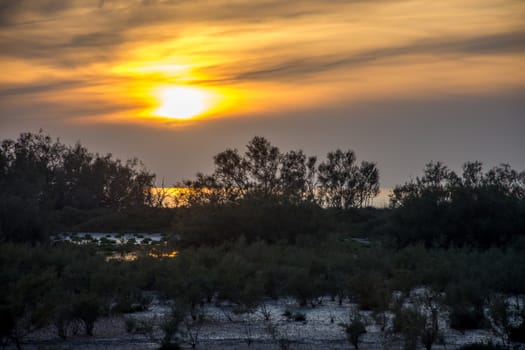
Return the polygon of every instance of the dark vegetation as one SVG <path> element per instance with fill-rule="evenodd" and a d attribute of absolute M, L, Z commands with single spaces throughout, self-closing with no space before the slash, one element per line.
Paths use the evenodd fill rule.
<path fill-rule="evenodd" d="M 392 199 L 393 210 L 386 233 L 391 235 L 399 247 L 418 241 L 428 246 L 448 247 L 453 246 L 473 246 L 486 249 L 492 246 L 503 246 L 525 233 L 525 172 L 519 173 L 506 164 L 493 168 L 484 174 L 481 162 L 468 162 L 463 165 L 463 174 L 459 176 L 442 164 L 438 162 L 426 164 L 424 175 L 404 185 L 396 187 Z"/>
<path fill-rule="evenodd" d="M 71 147 L 42 134 L 25 133 L 16 140 L 3 140 L 0 151 L 0 345 L 14 344 L 19 348 L 30 333 L 52 325 L 58 338 L 67 339 L 77 327 L 90 336 L 99 317 L 147 309 L 153 295 L 172 302 L 172 311 L 160 325 L 165 337 L 157 340 L 163 349 L 176 348 L 182 337 L 196 347 L 200 328 L 206 320 L 202 307 L 207 303 L 233 302 L 241 313 L 263 309 L 267 298 L 294 297 L 299 305 L 315 307 L 327 296 L 342 303 L 355 302 L 361 310 L 371 310 L 386 338 L 395 334 L 409 350 L 421 346 L 428 349 L 444 340 L 438 319 L 446 316 L 450 327 L 461 330 L 489 327 L 502 344 L 474 344 L 467 348 L 498 349 L 524 340 L 525 318 L 524 294 L 525 285 L 525 175 L 504 164 L 484 172 L 480 162 L 466 163 L 460 176 L 439 163 L 428 163 L 421 177 L 395 188 L 390 209 L 376 209 L 368 206 L 379 191 L 379 173 L 373 162 L 357 163 L 354 152 L 335 150 L 320 162 L 298 150 L 284 153 L 260 136 L 250 141 L 244 154 L 230 148 L 214 157 L 215 171 L 179 185 L 192 189 L 179 199 L 181 207 L 165 208 L 160 194 L 152 192 L 155 177 L 136 160 L 124 162 L 107 155 L 92 154 L 79 144 Z M 168 237 L 169 248 L 180 251 L 175 259 L 144 256 L 134 261 L 107 261 L 97 245 L 54 244 L 50 234 L 63 231 L 164 232 Z M 355 310 L 346 323 L 337 326 L 357 349 L 367 326 Z M 151 326 L 131 323 L 125 325 L 131 333 L 152 334 Z M 268 328 L 282 348 L 289 345 L 268 318 Z M 288 312 L 291 321 L 307 321 L 301 313 Z M 354 237 L 370 238 L 370 244 L 355 242 Z M 384 315 L 393 314 L 393 323 Z"/>

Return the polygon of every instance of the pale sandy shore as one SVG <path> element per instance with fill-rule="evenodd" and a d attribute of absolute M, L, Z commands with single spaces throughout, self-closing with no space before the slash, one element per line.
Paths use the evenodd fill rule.
<path fill-rule="evenodd" d="M 299 308 L 293 299 L 281 299 L 277 301 L 270 301 L 265 305 L 280 336 L 290 340 L 290 349 L 319 350 L 353 349 L 346 339 L 340 323 L 348 319 L 348 313 L 353 304 L 346 303 L 342 305 L 328 299 L 314 308 L 309 307 Z M 162 318 L 167 312 L 166 304 L 157 303 L 150 306 L 148 311 L 128 315 L 100 318 L 95 325 L 93 337 L 82 336 L 80 328 L 76 334 L 71 333 L 66 341 L 57 338 L 56 329 L 50 327 L 32 335 L 26 339 L 23 349 L 34 350 L 67 350 L 71 349 L 88 350 L 101 350 L 112 349 L 121 350 L 158 349 L 162 335 L 160 331 L 153 335 L 131 334 L 126 331 L 126 319 L 144 320 L 154 322 Z M 267 324 L 261 314 L 257 313 L 237 315 L 227 306 L 218 307 L 210 305 L 205 308 L 206 315 L 205 322 L 199 332 L 197 349 L 224 350 L 262 350 L 279 349 L 278 338 L 271 336 L 267 329 Z M 370 313 L 362 312 L 362 316 L 367 320 L 367 333 L 363 336 L 360 350 L 390 349 L 394 350 L 403 348 L 403 342 L 398 338 L 392 338 L 386 344 L 382 334 L 372 320 Z M 457 349 L 463 344 L 496 340 L 487 330 L 475 330 L 461 333 L 444 327 L 446 345 L 435 345 L 432 349 L 439 350 Z M 283 310 L 290 310 L 304 314 L 307 319 L 303 322 L 290 321 L 283 316 Z M 191 349 L 187 336 L 181 340 L 182 349 Z M 248 337 L 253 340 L 251 345 L 246 344 Z M 245 331 L 250 324 L 250 332 Z M 520 349 L 525 350 L 525 343 Z"/>

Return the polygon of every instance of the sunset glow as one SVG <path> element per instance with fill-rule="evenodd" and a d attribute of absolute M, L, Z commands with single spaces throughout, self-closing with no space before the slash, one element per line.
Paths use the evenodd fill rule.
<path fill-rule="evenodd" d="M 0 88 L 9 88 L 3 108 L 14 111 L 25 103 L 25 98 L 42 102 L 37 114 L 61 112 L 69 119 L 87 122 L 149 123 L 198 119 L 200 124 L 210 118 L 225 118 L 242 115 L 258 116 L 279 111 L 297 112 L 330 105 L 334 106 L 378 99 L 417 99 L 446 94 L 482 94 L 519 89 L 523 84 L 524 56 L 520 43 L 523 37 L 521 14 L 525 13 L 524 4 L 514 1 L 492 0 L 485 4 L 476 1 L 462 0 L 430 4 L 421 2 L 355 3 L 329 3 L 301 2 L 261 4 L 244 0 L 227 12 L 227 2 L 216 1 L 204 12 L 197 3 L 156 1 L 148 5 L 139 2 L 117 1 L 75 3 L 57 7 L 60 13 L 49 21 L 44 7 L 36 0 L 32 6 L 13 6 L 13 15 L 6 13 L 7 33 L 0 41 L 3 49 L 0 60 L 5 70 L 18 73 L 3 76 Z M 117 34 L 113 29 L 113 23 L 123 26 Z M 57 36 L 57 28 L 71 28 Z M 250 20 L 254 13 L 258 13 L 258 20 Z"/>
<path fill-rule="evenodd" d="M 160 102 L 161 104 L 157 110 L 155 110 L 155 114 L 162 117 L 177 119 L 188 119 L 199 115 L 206 111 L 210 106 L 210 96 L 206 93 L 196 88 L 186 87 L 171 87 L 167 88 L 164 88 L 159 95 Z"/>
<path fill-rule="evenodd" d="M 405 169 L 415 172 L 429 156 L 422 156 L 423 151 L 440 160 L 480 159 L 490 162 L 506 161 L 523 164 L 522 152 L 509 150 L 523 149 L 523 96 L 525 89 L 525 2 L 516 0 L 372 1 L 302 1 L 218 0 L 211 2 L 158 0 L 110 0 L 46 1 L 9 1 L 0 10 L 0 64 L 5 72 L 0 78 L 0 133 L 11 137 L 21 130 L 47 130 L 95 145 L 100 152 L 114 148 L 122 158 L 138 156 L 153 159 L 147 166 L 164 175 L 169 185 L 207 169 L 205 159 L 224 146 L 237 147 L 254 135 L 264 135 L 290 149 L 309 146 L 318 156 L 337 147 L 365 149 L 380 163 L 391 164 L 390 169 L 399 169 L 391 178 L 406 179 Z M 418 154 L 415 164 L 399 166 L 390 163 L 411 158 L 406 154 Z M 437 135 L 455 136 L 444 144 Z M 497 151 L 486 148 L 490 141 L 499 147 Z M 122 134 L 116 138 L 109 130 L 113 128 Z M 473 132 L 472 127 L 483 126 L 483 132 Z M 161 161 L 161 154 L 177 164 Z M 398 140 L 412 140 L 397 147 Z M 465 150 L 461 158 L 456 149 Z"/>

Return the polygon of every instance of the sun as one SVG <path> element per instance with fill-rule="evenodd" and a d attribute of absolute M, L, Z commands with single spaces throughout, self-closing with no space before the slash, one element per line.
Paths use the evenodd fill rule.
<path fill-rule="evenodd" d="M 161 105 L 155 110 L 155 115 L 168 118 L 184 120 L 192 118 L 202 114 L 210 107 L 210 95 L 204 91 L 197 88 L 178 86 L 176 87 L 168 87 L 161 89 L 158 97 Z"/>

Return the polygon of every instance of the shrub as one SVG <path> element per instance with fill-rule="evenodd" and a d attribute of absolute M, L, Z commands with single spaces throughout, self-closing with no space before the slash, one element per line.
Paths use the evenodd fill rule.
<path fill-rule="evenodd" d="M 287 310 L 284 311 L 283 316 L 289 321 L 294 320 L 292 321 L 298 322 L 302 322 L 306 321 L 306 314 L 299 312 L 293 312 L 287 309 Z"/>
<path fill-rule="evenodd" d="M 361 341 L 361 337 L 366 333 L 366 329 L 365 324 L 358 310 L 356 309 L 351 309 L 349 317 L 349 321 L 345 323 L 341 323 L 340 325 L 343 329 L 348 341 L 353 345 L 355 349 L 358 349 Z"/>
<path fill-rule="evenodd" d="M 512 342 L 516 342 L 525 343 L 525 319 L 521 321 L 521 323 L 516 327 L 512 327 L 510 330 L 509 334 L 509 338 Z"/>
<path fill-rule="evenodd" d="M 452 306 L 452 309 L 449 315 L 450 327 L 457 330 L 461 330 L 478 329 L 482 328 L 484 319 L 483 311 L 480 307 L 472 305 L 464 304 Z"/>

